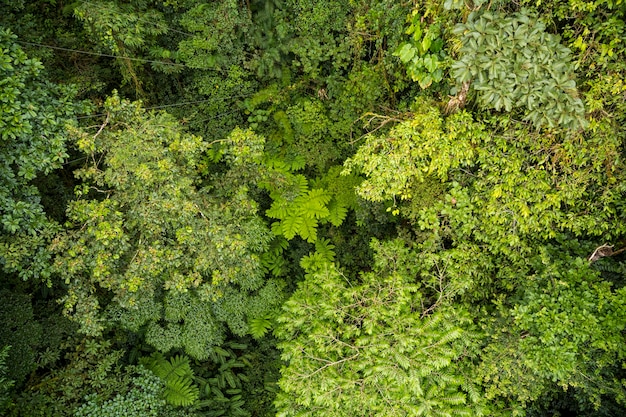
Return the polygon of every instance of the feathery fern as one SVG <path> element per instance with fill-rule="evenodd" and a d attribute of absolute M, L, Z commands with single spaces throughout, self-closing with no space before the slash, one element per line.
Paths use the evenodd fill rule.
<path fill-rule="evenodd" d="M 155 352 L 150 357 L 142 358 L 142 364 L 148 368 L 164 382 L 165 386 L 164 396 L 166 401 L 170 404 L 176 406 L 188 406 L 193 404 L 197 401 L 199 394 L 199 390 L 193 381 L 194 374 L 190 366 L 189 359 L 185 356 L 177 355 L 167 360 L 161 353 Z"/>

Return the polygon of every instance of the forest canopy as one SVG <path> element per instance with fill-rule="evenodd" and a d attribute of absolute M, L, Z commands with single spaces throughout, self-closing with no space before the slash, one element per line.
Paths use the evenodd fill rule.
<path fill-rule="evenodd" d="M 0 1 L 0 306 L 0 414 L 14 417 L 83 417 L 528 416 L 622 416 L 626 407 L 626 4 L 619 0 L 475 1 L 309 0 L 140 0 Z"/>

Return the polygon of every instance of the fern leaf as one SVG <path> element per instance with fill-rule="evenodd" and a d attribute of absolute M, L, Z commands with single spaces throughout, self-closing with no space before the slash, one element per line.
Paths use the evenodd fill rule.
<path fill-rule="evenodd" d="M 164 398 L 170 404 L 176 406 L 187 406 L 192 404 L 199 398 L 199 388 L 193 382 L 194 375 L 190 365 L 189 358 L 182 355 L 178 355 L 168 360 L 159 352 L 155 352 L 149 358 L 142 358 L 141 362 L 165 383 Z"/>
<path fill-rule="evenodd" d="M 176 375 L 181 377 L 185 377 L 193 375 L 188 358 L 181 355 L 176 356 L 171 358 L 169 362 L 170 366 L 170 372 Z"/>
<path fill-rule="evenodd" d="M 306 240 L 311 243 L 315 243 L 317 239 L 317 235 L 316 232 L 318 224 L 317 220 L 314 218 L 305 217 L 301 217 L 300 227 L 298 230 L 300 236 Z"/>
<path fill-rule="evenodd" d="M 329 215 L 328 213 L 328 219 L 333 225 L 337 227 L 341 225 L 345 219 L 347 215 L 348 210 L 346 206 L 342 205 L 337 199 L 333 199 L 328 206 Z"/>
<path fill-rule="evenodd" d="M 282 223 L 278 221 L 277 222 L 273 222 L 271 225 L 271 232 L 276 236 L 283 236 L 283 234 Z"/>
<path fill-rule="evenodd" d="M 297 171 L 302 169 L 306 166 L 306 162 L 305 158 L 301 155 L 296 155 L 291 162 L 291 166 L 290 167 L 292 171 Z"/>
<path fill-rule="evenodd" d="M 457 393 L 459 392 L 452 394 L 443 396 L 443 401 L 448 404 L 458 405 L 463 404 L 466 402 L 466 398 L 464 394 L 462 393 Z"/>
<path fill-rule="evenodd" d="M 167 381 L 164 394 L 166 401 L 170 404 L 176 406 L 188 406 L 193 404 L 199 398 L 199 390 L 197 386 L 193 385 L 190 378 L 177 376 L 173 378 L 171 378 Z"/>
<path fill-rule="evenodd" d="M 308 217 L 314 217 L 318 219 L 328 217 L 329 211 L 326 206 L 330 202 L 331 196 L 326 190 L 322 189 L 314 189 L 310 191 L 306 197 L 305 202 L 301 207 L 302 214 Z"/>
<path fill-rule="evenodd" d="M 263 267 L 265 268 L 266 272 L 271 272 L 275 276 L 280 276 L 286 264 L 286 262 L 282 255 L 273 251 L 264 253 L 261 257 L 261 262 Z"/>
<path fill-rule="evenodd" d="M 270 208 L 265 212 L 268 217 L 279 219 L 283 219 L 287 216 L 288 212 L 289 204 L 284 198 L 277 198 L 272 204 Z"/>
<path fill-rule="evenodd" d="M 258 317 L 250 319 L 248 323 L 249 327 L 250 333 L 255 339 L 261 339 L 268 331 L 271 327 L 271 322 L 270 318 L 266 316 L 267 317 Z"/>
<path fill-rule="evenodd" d="M 316 252 L 320 254 L 323 259 L 329 262 L 333 262 L 335 255 L 334 250 L 335 246 L 331 244 L 329 239 L 324 238 L 318 240 L 315 242 Z"/>
<path fill-rule="evenodd" d="M 304 175 L 299 174 L 295 176 L 295 179 L 297 183 L 299 192 L 300 195 L 304 194 L 308 192 L 308 181 Z"/>
<path fill-rule="evenodd" d="M 295 213 L 290 213 L 290 215 L 285 218 L 281 223 L 281 228 L 283 236 L 289 240 L 293 239 L 300 232 L 304 222 L 304 218 L 300 216 Z"/>

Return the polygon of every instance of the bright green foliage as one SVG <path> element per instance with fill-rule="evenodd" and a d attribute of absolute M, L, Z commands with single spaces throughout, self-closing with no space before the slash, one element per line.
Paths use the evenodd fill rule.
<path fill-rule="evenodd" d="M 199 394 L 199 389 L 193 382 L 194 374 L 190 366 L 189 358 L 185 356 L 179 355 L 173 356 L 168 360 L 161 354 L 157 352 L 144 359 L 140 362 L 156 375 L 161 380 L 164 385 L 163 395 L 167 403 L 176 406 L 188 406 L 197 401 Z"/>
<path fill-rule="evenodd" d="M 0 261 L 6 271 L 18 273 L 22 278 L 48 279 L 50 274 L 49 261 L 50 255 L 45 246 L 57 227 L 46 215 L 41 204 L 40 192 L 31 182 L 38 176 L 47 174 L 60 167 L 67 157 L 65 125 L 73 122 L 74 115 L 81 108 L 73 103 L 75 92 L 72 88 L 54 85 L 46 81 L 42 73 L 43 67 L 39 61 L 28 58 L 10 31 L 0 28 L 0 72 L 2 80 L 0 88 Z"/>
<path fill-rule="evenodd" d="M 455 34 L 461 38 L 462 46 L 459 52 L 459 59 L 451 66 L 457 83 L 471 82 L 480 103 L 484 108 L 510 111 L 514 108 L 524 108 L 524 120 L 530 121 L 537 127 L 545 126 L 551 128 L 557 126 L 577 128 L 585 125 L 583 101 L 578 97 L 571 61 L 571 51 L 560 43 L 560 38 L 547 32 L 545 24 L 532 13 L 520 12 L 510 16 L 501 13 L 480 12 L 471 14 L 466 23 L 457 25 L 454 30 Z"/>
<path fill-rule="evenodd" d="M 607 126 L 599 125 L 597 129 L 586 134 L 562 132 L 540 134 L 523 125 L 513 124 L 501 118 L 494 121 L 502 127 L 493 127 L 490 136 L 486 135 L 484 124 L 475 122 L 468 113 L 462 112 L 443 118 L 435 108 L 422 106 L 422 111 L 409 120 L 400 124 L 382 137 L 370 136 L 354 157 L 346 162 L 347 169 L 357 168 L 369 176 L 358 189 L 360 195 L 373 201 L 418 198 L 409 194 L 413 186 L 431 175 L 447 183 L 451 194 L 422 215 L 421 229 L 432 230 L 441 224 L 435 213 L 444 214 L 457 234 L 474 237 L 492 244 L 499 240 L 504 249 L 519 245 L 521 234 L 544 238 L 554 238 L 558 232 L 567 230 L 579 235 L 585 232 L 594 235 L 611 230 L 616 233 L 621 226 L 611 223 L 620 205 L 618 201 L 622 188 L 618 179 L 623 173 L 621 163 L 616 159 L 619 142 L 606 131 Z"/>
<path fill-rule="evenodd" d="M 268 217 L 279 220 L 272 224 L 272 231 L 277 236 L 284 236 L 288 241 L 297 236 L 312 243 L 317 240 L 317 230 L 320 223 L 329 221 L 336 225 L 340 225 L 348 209 L 343 205 L 344 200 L 335 196 L 324 188 L 311 188 L 305 175 L 293 173 L 301 166 L 297 159 L 291 162 L 276 158 L 265 158 L 263 152 L 265 145 L 265 140 L 251 131 L 244 131 L 237 129 L 229 136 L 229 159 L 244 172 L 251 177 L 255 176 L 258 185 L 269 191 L 272 201 L 272 205 L 265 213 Z"/>
<path fill-rule="evenodd" d="M 538 132 L 527 124 L 513 122 L 503 117 L 482 117 L 479 123 L 466 111 L 443 117 L 436 108 L 422 106 L 421 111 L 379 137 L 371 135 L 347 164 L 348 169 L 356 167 L 368 176 L 359 189 L 361 196 L 371 200 L 393 200 L 397 197 L 414 201 L 399 204 L 396 214 L 406 215 L 412 222 L 420 241 L 421 275 L 426 278 L 425 267 L 432 272 L 426 286 L 436 289 L 436 275 L 445 276 L 445 287 L 457 297 L 459 305 L 482 306 L 473 316 L 486 332 L 488 342 L 479 357 L 480 365 L 470 372 L 477 385 L 482 385 L 495 413 L 511 408 L 520 416 L 529 403 L 540 400 L 543 395 L 557 395 L 565 389 L 572 390 L 581 411 L 602 407 L 602 400 L 624 402 L 624 392 L 620 382 L 604 379 L 606 375 L 614 375 L 623 362 L 623 291 L 600 279 L 585 260 L 597 245 L 587 239 L 621 239 L 625 232 L 623 225 L 624 168 L 619 155 L 620 139 L 608 133 L 613 130 L 612 120 L 598 120 L 584 133 L 566 129 Z M 424 185 L 439 191 L 412 195 Z M 620 283 L 624 275 L 615 278 Z"/>
<path fill-rule="evenodd" d="M 469 164 L 475 156 L 474 142 L 483 135 L 481 126 L 473 122 L 469 114 L 462 112 L 445 119 L 435 107 L 419 100 L 415 105 L 416 110 L 411 119 L 398 125 L 387 135 L 368 135 L 364 144 L 359 148 L 354 156 L 346 161 L 344 175 L 354 171 L 359 171 L 369 176 L 358 188 L 358 194 L 363 198 L 374 201 L 381 201 L 395 198 L 412 199 L 411 190 L 412 184 L 423 181 L 427 176 L 432 175 L 444 180 L 448 178 L 449 171 Z"/>
<path fill-rule="evenodd" d="M 199 189 L 196 185 L 199 179 L 195 168 L 206 145 L 200 138 L 183 132 L 167 114 L 147 114 L 137 105 L 130 104 L 113 97 L 106 102 L 107 118 L 95 135 L 76 130 L 77 145 L 89 155 L 90 162 L 78 174 L 88 182 L 77 190 L 79 198 L 69 208 L 70 228 L 55 241 L 54 248 L 58 254 L 55 266 L 70 287 L 64 301 L 66 310 L 81 326 L 81 332 L 97 335 L 113 323 L 135 332 L 147 325 L 147 340 L 161 351 L 183 346 L 193 357 L 206 358 L 212 347 L 222 342 L 226 324 L 234 333 L 242 335 L 247 332 L 246 316 L 251 310 L 260 313 L 273 309 L 278 299 L 271 299 L 275 291 L 264 291 L 263 270 L 257 253 L 265 249 L 270 237 L 269 232 L 256 215 L 256 203 L 248 197 L 244 186 L 230 180 L 217 178 L 213 188 Z M 114 298 L 103 305 L 100 290 L 108 291 Z M 83 198 L 98 194 L 100 199 Z M 259 308 L 259 297 L 265 304 Z"/>
<path fill-rule="evenodd" d="M 351 283 L 330 262 L 319 262 L 309 267 L 307 276 L 284 308 L 276 334 L 282 340 L 279 346 L 288 365 L 282 369 L 281 389 L 276 402 L 280 416 L 343 416 L 408 415 L 423 416 L 482 415 L 479 399 L 471 382 L 464 375 L 462 358 L 473 355 L 475 335 L 468 312 L 444 304 L 428 310 L 419 281 L 409 274 L 406 255 L 395 246 L 376 245 L 376 267 L 373 272 L 363 274 L 360 282 Z"/>
<path fill-rule="evenodd" d="M 276 235 L 281 235 L 289 240 L 293 238 L 297 235 L 312 243 L 317 240 L 316 230 L 320 219 L 327 218 L 330 214 L 327 206 L 330 201 L 331 197 L 324 189 L 315 189 L 309 190 L 306 179 L 302 176 L 297 177 L 299 184 L 299 195 L 291 201 L 289 201 L 278 194 L 273 195 L 274 200 L 272 206 L 266 213 L 268 216 L 279 220 L 279 222 L 273 224 L 272 229 Z"/>
<path fill-rule="evenodd" d="M 114 397 L 108 400 L 101 400 L 98 394 L 91 394 L 84 398 L 87 402 L 77 409 L 74 416 L 78 417 L 161 417 L 160 411 L 164 408 L 164 402 L 161 398 L 161 394 L 163 390 L 163 383 L 160 378 L 142 367 L 138 367 L 135 371 L 137 375 L 132 378 L 130 390 L 123 394 L 118 394 Z"/>
<path fill-rule="evenodd" d="M 272 326 L 272 316 L 270 315 L 260 317 L 256 317 L 249 320 L 248 325 L 250 329 L 250 333 L 255 339 L 259 339 L 266 335 Z"/>
<path fill-rule="evenodd" d="M 441 37 L 441 28 L 440 24 L 433 24 L 423 28 L 421 22 L 422 18 L 415 9 L 407 19 L 410 24 L 406 31 L 407 34 L 412 35 L 409 42 L 402 43 L 394 53 L 407 67 L 407 71 L 412 80 L 418 82 L 421 88 L 428 88 L 433 82 L 438 83 L 442 81 L 444 73 L 446 56 L 443 50 L 444 41 Z"/>

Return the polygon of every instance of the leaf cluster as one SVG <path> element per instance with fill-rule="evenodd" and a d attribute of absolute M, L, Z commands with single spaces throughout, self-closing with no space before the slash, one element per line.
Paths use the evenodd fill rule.
<path fill-rule="evenodd" d="M 560 43 L 560 37 L 547 32 L 545 24 L 531 13 L 525 10 L 509 16 L 503 14 L 485 11 L 472 13 L 466 23 L 455 26 L 454 33 L 461 38 L 461 47 L 458 60 L 452 64 L 452 73 L 458 84 L 470 82 L 477 95 L 479 102 L 483 108 L 510 111 L 514 108 L 525 108 L 523 119 L 530 121 L 537 127 L 545 126 L 551 128 L 557 126 L 576 128 L 585 126 L 583 101 L 578 97 L 571 61 L 571 51 Z"/>

